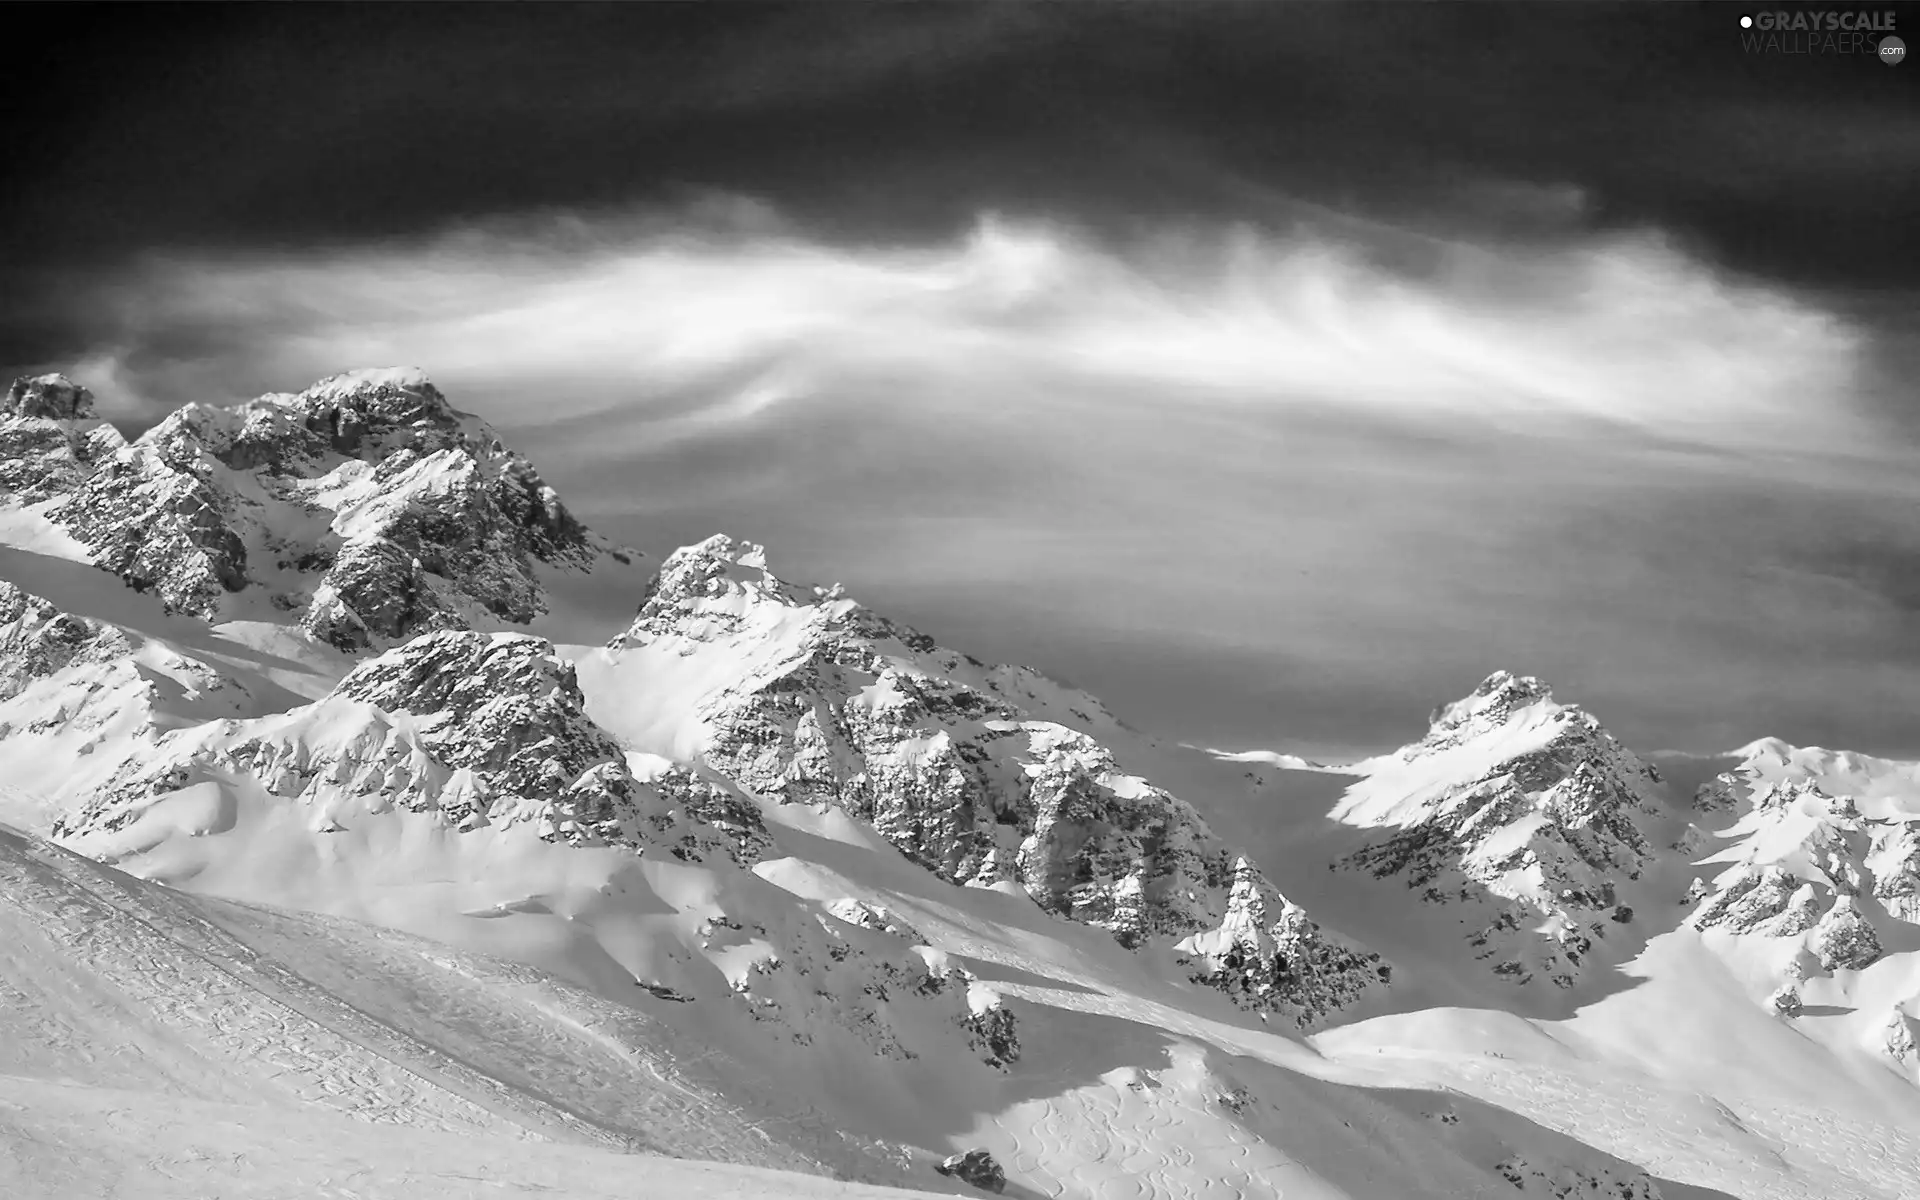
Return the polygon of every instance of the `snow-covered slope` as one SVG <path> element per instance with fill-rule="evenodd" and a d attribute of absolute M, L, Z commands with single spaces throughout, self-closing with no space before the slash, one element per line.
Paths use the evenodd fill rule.
<path fill-rule="evenodd" d="M 313 1196 L 340 1193 L 469 1196 L 477 1184 L 603 1196 L 900 1195 L 808 1177 L 829 1174 L 904 1183 L 910 1172 L 885 1149 L 846 1138 L 774 1088 L 750 1089 L 640 1007 L 611 1004 L 537 972 L 354 923 L 197 899 L 122 875 L 33 838 L 0 829 L 0 985 L 9 1036 L 0 1040 L 0 1181 L 9 1196 L 179 1195 Z M 627 1157 L 633 1151 L 740 1163 L 734 1168 Z"/>

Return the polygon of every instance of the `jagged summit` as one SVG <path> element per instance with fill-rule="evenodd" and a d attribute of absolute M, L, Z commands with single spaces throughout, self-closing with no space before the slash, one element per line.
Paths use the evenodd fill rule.
<path fill-rule="evenodd" d="M 539 569 L 585 570 L 611 549 L 587 531 L 534 468 L 478 418 L 460 411 L 416 368 L 387 368 L 334 375 L 296 394 L 273 394 L 227 408 L 188 403 L 128 444 L 108 428 L 88 435 L 0 430 L 9 441 L 7 490 L 79 542 L 93 561 L 139 590 L 155 591 L 174 612 L 211 619 L 290 614 L 314 637 L 346 651 L 380 648 L 419 632 L 500 622 L 525 625 L 547 609 Z M 15 403 L 40 411 L 68 393 L 28 380 Z"/>
<path fill-rule="evenodd" d="M 454 408 L 423 372 L 410 367 L 348 372 L 326 378 L 299 393 L 266 395 L 228 408 L 188 403 L 160 423 L 162 431 L 142 440 L 168 448 L 181 461 L 202 450 L 237 471 L 265 467 L 275 474 L 304 473 L 334 454 L 375 463 L 400 449 L 429 454 L 459 445 L 478 452 L 501 453 L 504 449 L 483 422 Z"/>
<path fill-rule="evenodd" d="M 0 402 L 0 416 L 19 419 L 84 420 L 94 417 L 94 400 L 92 392 L 60 374 L 54 373 L 38 376 L 24 376 L 15 379 L 10 386 L 4 400 Z"/>
<path fill-rule="evenodd" d="M 655 633 L 677 631 L 679 622 L 696 609 L 740 618 L 748 608 L 761 601 L 788 608 L 812 604 L 831 597 L 843 612 L 853 607 L 837 587 L 807 589 L 781 580 L 769 570 L 763 546 L 716 534 L 698 543 L 679 548 L 665 557 L 644 591 L 635 619 L 622 637 L 640 642 Z"/>
<path fill-rule="evenodd" d="M 1515 711 L 1529 705 L 1552 702 L 1551 689 L 1542 681 L 1532 676 L 1518 676 L 1506 670 L 1499 670 L 1490 675 L 1467 696 L 1436 708 L 1430 718 L 1430 732 L 1420 745 L 1431 748 L 1440 743 L 1452 743 L 1467 739 L 1506 723 Z"/>
<path fill-rule="evenodd" d="M 818 637 L 847 636 L 893 641 L 910 654 L 925 654 L 939 650 L 933 638 L 876 614 L 847 596 L 842 585 L 810 586 L 792 583 L 773 574 L 763 545 L 718 534 L 668 554 L 645 591 L 634 621 L 615 643 L 640 644 L 664 635 L 709 639 L 799 620 L 808 623 Z"/>
<path fill-rule="evenodd" d="M 14 379 L 0 407 L 0 507 L 8 500 L 21 505 L 36 504 L 77 489 L 97 463 L 125 444 L 125 440 L 112 425 L 94 421 L 93 394 L 59 373 Z"/>
<path fill-rule="evenodd" d="M 1593 944 L 1634 917 L 1616 895 L 1621 886 L 1639 878 L 1655 850 L 1639 823 L 1661 813 L 1655 772 L 1618 743 L 1595 718 L 1576 707 L 1558 704 L 1540 680 L 1503 671 L 1492 674 L 1468 696 L 1435 710 L 1431 731 L 1419 742 L 1367 764 L 1368 777 L 1350 787 L 1331 815 L 1346 824 L 1394 831 L 1343 859 L 1341 866 L 1403 881 L 1433 904 L 1462 904 L 1476 911 L 1468 941 L 1496 973 L 1522 983 L 1541 975 L 1561 987 L 1572 987 Z"/>

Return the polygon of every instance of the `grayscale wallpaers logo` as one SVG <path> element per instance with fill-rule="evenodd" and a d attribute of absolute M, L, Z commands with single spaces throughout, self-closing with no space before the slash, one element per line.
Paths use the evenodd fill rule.
<path fill-rule="evenodd" d="M 1903 62 L 1906 51 L 1904 40 L 1894 34 L 1897 16 L 1893 11 L 1806 10 L 1798 11 L 1764 11 L 1739 17 L 1743 48 L 1749 53 L 1800 55 L 1870 55 L 1891 66 Z"/>

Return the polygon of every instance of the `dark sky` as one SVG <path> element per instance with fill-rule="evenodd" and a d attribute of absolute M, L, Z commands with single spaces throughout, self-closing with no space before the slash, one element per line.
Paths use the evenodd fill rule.
<path fill-rule="evenodd" d="M 658 201 L 698 188 L 750 193 L 843 238 L 911 236 L 961 224 L 989 203 L 1124 222 L 1173 210 L 1285 223 L 1301 201 L 1379 217 L 1488 223 L 1479 203 L 1488 184 L 1574 184 L 1588 191 L 1587 226 L 1656 222 L 1733 267 L 1808 284 L 1904 288 L 1920 273 L 1920 70 L 1864 70 L 1860 58 L 1747 55 L 1730 5 L 932 5 L 8 5 L 15 61 L 0 78 L 6 172 L 0 210 L 7 273 L 59 271 L 161 245 L 295 244 L 411 233 L 466 215 Z M 7 359 L 26 357 L 37 289 L 9 287 Z M 1506 234 L 1528 232 L 1505 205 L 1496 220 Z"/>
<path fill-rule="evenodd" d="M 1148 726 L 1213 743 L 1373 749 L 1418 735 L 1420 716 L 1499 666 L 1547 675 L 1641 746 L 1720 749 L 1764 734 L 1920 754 L 1920 404 L 1920 62 L 1887 67 L 1869 55 L 1748 53 L 1731 4 L 1182 4 L 7 5 L 0 104 L 0 369 L 71 367 L 131 426 L 189 398 L 237 399 L 355 366 L 414 363 L 509 434 L 598 528 L 656 551 L 721 530 L 766 539 L 785 574 L 827 580 L 982 656 L 1024 659 L 1090 687 Z M 1910 40 L 1920 41 L 1920 4 L 1877 4 Z"/>

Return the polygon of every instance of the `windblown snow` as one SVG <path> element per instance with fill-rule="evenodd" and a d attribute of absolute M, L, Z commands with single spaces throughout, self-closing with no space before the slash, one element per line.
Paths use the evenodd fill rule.
<path fill-rule="evenodd" d="M 1267 751 L 1205 751 L 1156 739 L 1031 668 L 985 664 L 863 607 L 841 588 L 795 584 L 764 547 L 723 535 L 646 560 L 587 531 L 526 460 L 412 369 L 358 371 L 228 409 L 190 405 L 131 442 L 94 416 L 90 393 L 60 375 L 17 380 L 0 406 L 0 1184 L 5 1196 L 824 1196 L 1233 1197 L 1920 1198 L 1920 766 L 1764 740 L 1669 778 L 1537 679 L 1497 671 L 1402 751 L 1339 767 Z M 624 627 L 589 620 L 609 590 L 634 614 Z"/>

